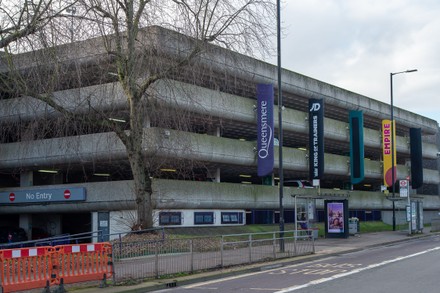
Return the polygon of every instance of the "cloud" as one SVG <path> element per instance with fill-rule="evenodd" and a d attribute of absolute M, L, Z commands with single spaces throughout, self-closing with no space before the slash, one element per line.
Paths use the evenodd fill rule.
<path fill-rule="evenodd" d="M 283 31 L 282 48 L 282 66 L 286 68 L 366 96 L 389 103 L 390 95 L 389 73 L 417 68 L 419 72 L 394 76 L 393 81 L 396 106 L 440 121 L 440 101 L 437 97 L 440 87 L 440 59 L 437 54 L 440 50 L 440 1 L 421 0 L 417 1 L 403 0 L 326 0 L 310 0 L 306 1 L 288 1 L 283 5 L 282 16 Z"/>

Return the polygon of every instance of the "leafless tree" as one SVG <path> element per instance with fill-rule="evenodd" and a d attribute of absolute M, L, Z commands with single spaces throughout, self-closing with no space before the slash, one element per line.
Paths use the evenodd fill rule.
<path fill-rule="evenodd" d="M 96 37 L 94 44 L 100 43 L 94 50 L 98 60 L 90 61 L 86 67 L 81 65 L 81 72 L 74 74 L 77 63 L 65 56 L 67 51 L 75 47 L 60 46 L 51 50 L 39 51 L 35 66 L 39 68 L 36 74 L 21 75 L 18 92 L 30 95 L 48 105 L 65 120 L 70 118 L 70 124 L 80 127 L 103 127 L 116 134 L 125 147 L 133 177 L 137 211 L 137 221 L 141 227 L 148 228 L 153 226 L 152 178 L 160 163 L 154 160 L 154 154 L 145 155 L 146 129 L 151 121 L 156 121 L 156 126 L 182 130 L 186 113 L 177 109 L 173 111 L 150 98 L 153 87 L 158 81 L 176 78 L 186 81 L 192 75 L 199 77 L 204 69 L 209 76 L 209 69 L 197 68 L 198 74 L 193 74 L 199 58 L 214 45 L 250 55 L 262 56 L 271 50 L 271 39 L 274 35 L 275 21 L 275 1 L 262 0 L 79 0 L 74 4 L 62 9 L 75 7 L 75 15 L 71 14 L 69 19 L 73 22 L 58 23 L 53 21 L 44 29 L 46 33 L 52 33 L 51 40 L 56 40 L 60 43 L 67 42 L 65 31 L 72 31 L 75 24 L 76 40 Z M 110 81 L 116 81 L 124 96 L 123 108 L 125 109 L 127 123 L 122 124 L 110 119 L 116 110 L 110 111 L 103 111 L 89 102 L 89 115 L 78 113 L 77 109 L 67 107 L 51 93 L 63 88 L 73 88 L 87 85 L 104 83 Z M 24 24 L 19 18 L 14 22 L 20 25 L 23 36 L 15 36 L 1 47 L 9 46 L 22 37 L 27 36 L 26 32 L 40 30 L 42 26 L 49 24 L 43 12 L 28 19 Z M 176 40 L 173 44 L 179 48 L 162 47 L 156 41 L 151 33 L 156 26 L 172 30 Z M 61 25 L 64 25 L 64 38 L 56 38 L 61 32 Z M 34 22 L 39 24 L 28 28 L 25 24 Z M 55 60 L 49 66 L 41 60 Z M 39 87 L 34 88 L 28 84 L 30 80 Z M 47 81 L 47 77 L 56 75 L 57 79 L 51 78 Z M 92 76 L 101 80 L 91 81 Z M 88 57 L 83 56 L 83 65 Z M 46 10 L 53 3 L 47 3 Z M 60 51 L 65 55 L 61 58 Z"/>
<path fill-rule="evenodd" d="M 7 50 L 11 45 L 18 46 L 21 44 L 21 40 L 28 38 L 45 31 L 56 19 L 63 19 L 77 1 L 75 0 L 69 2 L 49 0 L 0 0 L 0 48 Z M 15 47 L 13 51 L 18 51 Z"/>

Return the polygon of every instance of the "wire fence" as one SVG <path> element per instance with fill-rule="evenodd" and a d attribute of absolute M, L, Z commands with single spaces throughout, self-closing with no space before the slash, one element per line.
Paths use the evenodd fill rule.
<path fill-rule="evenodd" d="M 272 260 L 315 253 L 314 240 L 311 230 L 294 230 L 292 231 L 285 231 L 282 235 L 278 232 L 243 234 L 238 234 L 187 239 L 163 239 L 143 241 L 123 242 L 117 241 L 113 243 L 114 279 L 115 283 L 152 278 L 158 278 L 183 273 L 193 273 L 199 271 Z"/>

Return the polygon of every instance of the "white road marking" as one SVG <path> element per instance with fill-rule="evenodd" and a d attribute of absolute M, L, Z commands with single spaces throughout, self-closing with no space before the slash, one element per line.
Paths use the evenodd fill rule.
<path fill-rule="evenodd" d="M 205 282 L 182 286 L 182 288 L 186 288 L 189 289 L 198 287 L 208 285 L 225 281 L 233 280 L 261 274 L 264 274 L 280 270 L 280 268 L 276 268 L 268 270 L 262 271 L 261 271 L 234 276 L 218 279 L 207 281 Z M 284 268 L 284 269 L 289 268 L 291 268 L 299 266 L 302 266 L 306 263 L 300 263 L 292 265 L 285 267 Z M 326 259 L 322 259 L 309 262 L 307 263 L 314 263 L 321 262 L 325 260 L 331 258 L 324 258 Z M 275 289 L 278 290 L 280 289 Z"/>
<path fill-rule="evenodd" d="M 309 287 L 314 285 L 319 284 L 330 281 L 340 278 L 355 274 L 363 271 L 375 268 L 406 259 L 407 259 L 438 250 L 440 250 L 440 247 L 437 247 L 430 249 L 413 254 L 381 262 L 382 263 L 373 264 L 363 268 L 354 269 L 354 270 L 339 274 L 332 276 L 333 277 L 324 278 L 312 281 L 306 284 L 294 286 L 277 291 L 274 293 L 286 293 Z"/>

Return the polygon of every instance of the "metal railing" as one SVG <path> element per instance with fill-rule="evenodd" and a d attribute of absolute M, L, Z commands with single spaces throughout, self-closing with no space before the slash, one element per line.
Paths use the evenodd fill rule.
<path fill-rule="evenodd" d="M 198 271 L 266 261 L 315 253 L 314 240 L 311 230 L 294 230 L 292 231 L 284 231 L 284 237 L 280 238 L 279 232 L 275 232 L 244 234 L 238 234 L 210 237 L 204 237 L 189 239 L 167 239 L 126 242 L 113 242 L 114 279 L 115 283 L 136 279 L 157 278 L 182 273 L 192 273 Z"/>

